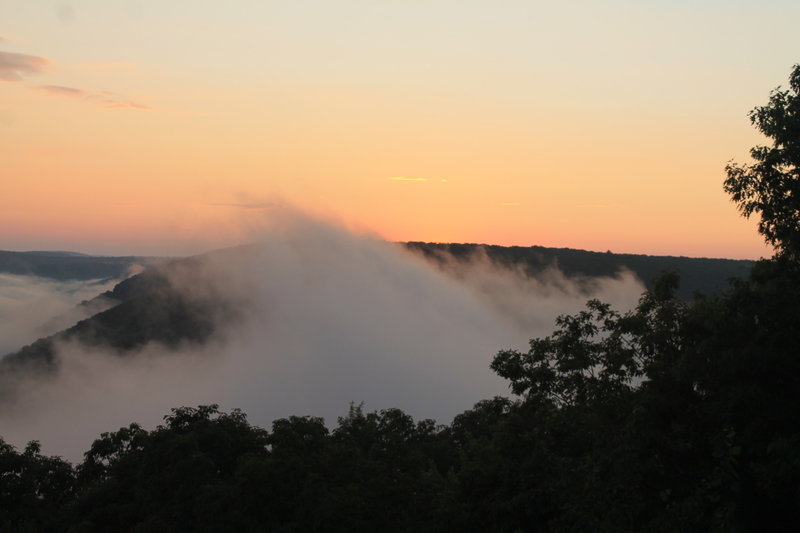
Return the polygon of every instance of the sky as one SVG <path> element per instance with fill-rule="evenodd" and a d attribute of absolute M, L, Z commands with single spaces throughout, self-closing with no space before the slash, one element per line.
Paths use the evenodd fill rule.
<path fill-rule="evenodd" d="M 766 102 L 771 89 L 786 83 L 792 65 L 800 61 L 800 1 L 649 1 L 295 0 L 288 1 L 0 0 L 0 250 L 60 249 L 99 254 L 184 255 L 247 241 L 272 212 L 289 205 L 383 239 L 566 247 L 616 252 L 756 259 L 771 254 L 756 231 L 756 220 L 743 220 L 722 189 L 726 161 L 748 162 L 749 147 L 765 142 L 748 122 L 747 111 Z"/>

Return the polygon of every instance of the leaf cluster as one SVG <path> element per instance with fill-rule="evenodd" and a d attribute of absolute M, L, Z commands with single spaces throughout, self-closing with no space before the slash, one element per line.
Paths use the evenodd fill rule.
<path fill-rule="evenodd" d="M 790 76 L 788 89 L 778 88 L 771 92 L 768 105 L 757 107 L 750 112 L 749 117 L 753 125 L 773 142 L 768 146 L 756 146 L 749 151 L 754 163 L 742 166 L 731 161 L 726 167 L 727 178 L 724 183 L 725 190 L 746 218 L 757 213 L 760 217 L 758 229 L 768 243 L 775 247 L 778 254 L 794 260 L 800 259 L 800 64 L 794 66 Z"/>

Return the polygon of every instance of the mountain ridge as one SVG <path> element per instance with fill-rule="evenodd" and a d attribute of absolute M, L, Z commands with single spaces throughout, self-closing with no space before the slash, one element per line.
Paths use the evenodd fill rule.
<path fill-rule="evenodd" d="M 214 322 L 224 311 L 230 313 L 224 294 L 212 291 L 197 297 L 187 297 L 187 293 L 174 286 L 172 279 L 198 269 L 204 257 L 212 257 L 217 261 L 234 260 L 235 254 L 247 253 L 256 245 L 243 245 L 183 258 L 171 259 L 158 258 L 141 272 L 122 280 L 112 289 L 78 305 L 94 306 L 101 311 L 53 335 L 39 339 L 0 359 L 0 372 L 23 367 L 48 368 L 54 366 L 54 346 L 57 341 L 77 341 L 92 345 L 102 345 L 122 354 L 155 341 L 174 348 L 182 343 L 202 343 L 214 332 Z M 689 300 L 695 292 L 715 292 L 725 289 L 728 279 L 745 276 L 754 262 L 743 260 L 617 254 L 562 248 L 504 246 L 463 243 L 435 243 L 407 242 L 399 245 L 439 267 L 450 261 L 469 262 L 483 255 L 490 263 L 505 268 L 523 270 L 528 276 L 535 277 L 556 267 L 571 281 L 579 282 L 601 277 L 615 277 L 625 268 L 637 275 L 651 289 L 654 277 L 664 270 L 676 270 L 684 280 L 677 296 Z M 116 258 L 81 256 L 82 260 L 96 259 L 101 263 Z M 132 256 L 127 256 L 112 264 L 115 268 L 128 262 Z M 61 259 L 73 259 L 72 255 Z"/>

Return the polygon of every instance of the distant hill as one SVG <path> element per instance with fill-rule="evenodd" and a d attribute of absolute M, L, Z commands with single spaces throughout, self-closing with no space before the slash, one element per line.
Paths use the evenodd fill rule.
<path fill-rule="evenodd" d="M 32 251 L 18 252 L 30 255 L 35 255 L 57 257 L 90 257 L 90 255 L 79 252 L 69 251 L 45 251 Z"/>
<path fill-rule="evenodd" d="M 0 273 L 5 273 L 19 275 L 32 275 L 61 281 L 118 278 L 127 275 L 134 265 L 150 266 L 164 261 L 165 258 L 133 256 L 118 257 L 108 256 L 93 256 L 75 252 L 61 251 L 35 251 L 27 252 L 5 251 L 0 250 Z"/>
<path fill-rule="evenodd" d="M 60 340 L 77 340 L 83 343 L 107 346 L 121 353 L 141 347 L 153 340 L 172 347 L 182 343 L 203 342 L 213 333 L 216 318 L 225 315 L 228 320 L 235 319 L 224 295 L 212 290 L 206 292 L 204 297 L 188 297 L 170 284 L 170 273 L 180 272 L 179 277 L 197 271 L 203 255 L 169 261 L 147 258 L 152 264 L 146 270 L 123 281 L 91 302 L 80 304 L 90 306 L 99 302 L 104 310 L 55 335 L 41 339 L 0 360 L 0 373 L 19 367 L 40 366 L 49 369 L 54 361 L 53 342 Z M 654 277 L 664 270 L 676 270 L 681 276 L 680 296 L 689 299 L 695 291 L 714 292 L 724 289 L 730 278 L 745 276 L 753 265 L 752 261 L 604 253 L 540 247 L 510 247 L 470 244 L 449 244 L 410 242 L 402 245 L 433 262 L 466 261 L 476 254 L 484 253 L 488 259 L 500 266 L 524 269 L 532 277 L 556 265 L 568 277 L 577 281 L 600 276 L 613 276 L 622 269 L 633 271 L 649 288 Z M 104 258 L 58 253 L 44 253 L 0 252 L 0 258 L 17 267 L 16 273 L 26 272 L 61 279 L 80 279 L 117 274 L 143 258 Z M 218 261 L 236 260 L 253 248 L 246 246 L 210 252 Z"/>
<path fill-rule="evenodd" d="M 152 341 L 157 341 L 171 348 L 185 342 L 203 342 L 213 331 L 213 319 L 216 310 L 222 309 L 223 302 L 187 296 L 173 287 L 167 277 L 173 268 L 187 268 L 196 258 L 188 258 L 154 266 L 117 284 L 113 289 L 78 305 L 91 307 L 97 305 L 105 310 L 79 322 L 67 329 L 48 337 L 40 339 L 16 352 L 0 359 L 0 373 L 12 370 L 51 370 L 55 361 L 53 348 L 56 341 L 78 341 L 84 344 L 103 346 L 121 353 L 141 347 Z"/>
<path fill-rule="evenodd" d="M 688 300 L 695 291 L 715 292 L 726 288 L 728 279 L 746 276 L 755 261 L 709 258 L 697 258 L 597 252 L 566 248 L 503 246 L 468 243 L 438 243 L 408 242 L 403 245 L 435 262 L 440 262 L 446 257 L 464 260 L 483 250 L 491 261 L 502 266 L 521 267 L 533 276 L 553 266 L 557 267 L 566 275 L 573 278 L 584 277 L 613 276 L 622 269 L 632 270 L 650 289 L 653 278 L 665 270 L 674 270 L 681 275 L 680 296 Z M 20 252 L 0 250 L 0 273 L 32 275 L 64 281 L 71 280 L 105 279 L 125 276 L 133 265 L 151 266 L 173 260 L 172 258 L 141 256 L 95 256 L 69 251 L 40 251 Z"/>
<path fill-rule="evenodd" d="M 613 276 L 623 269 L 631 270 L 641 279 L 648 289 L 652 288 L 652 280 L 663 271 L 676 271 L 680 276 L 681 281 L 678 296 L 688 301 L 696 291 L 707 293 L 717 292 L 726 289 L 729 279 L 746 277 L 755 261 L 741 260 L 640 255 L 636 254 L 617 254 L 609 252 L 596 252 L 566 248 L 528 247 L 473 244 L 409 242 L 405 246 L 435 262 L 441 262 L 450 257 L 460 260 L 467 260 L 476 254 L 485 253 L 490 260 L 499 265 L 524 269 L 532 277 L 551 267 L 557 267 L 569 278 Z"/>

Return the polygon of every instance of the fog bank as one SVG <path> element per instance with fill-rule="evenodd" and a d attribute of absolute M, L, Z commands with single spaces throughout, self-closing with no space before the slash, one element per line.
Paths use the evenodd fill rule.
<path fill-rule="evenodd" d="M 273 419 L 293 415 L 323 416 L 330 424 L 346 412 L 350 402 L 364 402 L 367 410 L 398 407 L 417 418 L 432 418 L 444 423 L 479 400 L 507 392 L 507 385 L 488 368 L 493 355 L 502 348 L 526 348 L 528 338 L 550 334 L 557 314 L 576 312 L 593 296 L 624 310 L 634 306 L 644 288 L 630 273 L 577 284 L 554 269 L 533 280 L 520 271 L 499 268 L 479 254 L 470 261 L 434 266 L 402 247 L 287 211 L 275 217 L 259 238 L 259 245 L 205 254 L 198 263 L 172 272 L 172 284 L 191 297 L 225 299 L 227 316 L 220 316 L 218 330 L 206 345 L 169 350 L 154 343 L 132 356 L 121 357 L 73 343 L 57 346 L 61 367 L 55 379 L 26 383 L 27 393 L 12 405 L 0 406 L 0 436 L 18 446 L 30 439 L 41 440 L 45 452 L 77 460 L 99 434 L 136 421 L 152 429 L 173 406 L 219 403 L 223 409 L 242 408 L 253 423 L 268 428 Z"/>

